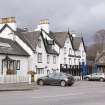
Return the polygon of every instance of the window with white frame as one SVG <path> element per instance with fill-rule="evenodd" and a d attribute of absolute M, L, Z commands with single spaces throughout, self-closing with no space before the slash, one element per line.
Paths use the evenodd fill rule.
<path fill-rule="evenodd" d="M 64 47 L 64 54 L 66 54 L 66 47 Z"/>
<path fill-rule="evenodd" d="M 42 53 L 38 53 L 37 58 L 38 63 L 42 63 Z"/>
<path fill-rule="evenodd" d="M 16 70 L 20 70 L 20 60 L 17 60 L 16 63 Z"/>
<path fill-rule="evenodd" d="M 38 47 L 41 48 L 41 39 L 38 39 Z"/>
<path fill-rule="evenodd" d="M 70 47 L 69 49 L 69 55 L 73 54 L 72 53 L 72 51 Z"/>
<path fill-rule="evenodd" d="M 76 58 L 74 58 L 74 65 L 76 65 Z"/>
<path fill-rule="evenodd" d="M 44 74 L 44 68 L 37 68 L 36 71 L 37 74 Z"/>
<path fill-rule="evenodd" d="M 47 63 L 50 63 L 50 57 L 51 56 L 47 55 Z"/>
<path fill-rule="evenodd" d="M 66 58 L 64 58 L 64 64 L 66 64 Z"/>
<path fill-rule="evenodd" d="M 56 64 L 56 56 L 53 56 L 53 64 Z"/>
<path fill-rule="evenodd" d="M 71 65 L 72 64 L 71 59 L 70 57 L 69 59 L 69 65 Z"/>

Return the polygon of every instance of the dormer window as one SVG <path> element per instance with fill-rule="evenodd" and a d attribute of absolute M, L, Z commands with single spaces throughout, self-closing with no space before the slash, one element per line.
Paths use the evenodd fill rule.
<path fill-rule="evenodd" d="M 50 45 L 54 45 L 54 40 L 49 40 L 45 39 L 47 40 L 47 44 Z"/>
<path fill-rule="evenodd" d="M 74 65 L 76 65 L 76 58 L 74 58 Z"/>
<path fill-rule="evenodd" d="M 38 47 L 41 48 L 41 39 L 38 39 Z"/>
<path fill-rule="evenodd" d="M 66 64 L 66 58 L 64 58 L 64 64 Z"/>
<path fill-rule="evenodd" d="M 72 63 L 71 58 L 69 58 L 69 65 L 73 64 Z"/>
<path fill-rule="evenodd" d="M 56 64 L 56 56 L 53 56 L 53 64 Z"/>

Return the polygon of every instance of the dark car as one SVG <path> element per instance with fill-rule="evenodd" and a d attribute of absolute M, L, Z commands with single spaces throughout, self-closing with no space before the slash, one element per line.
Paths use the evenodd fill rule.
<path fill-rule="evenodd" d="M 39 85 L 54 85 L 67 86 L 67 85 L 70 86 L 74 83 L 74 77 L 73 76 L 69 74 L 63 73 L 59 72 L 61 73 L 53 73 L 43 77 L 38 78 L 37 83 Z"/>

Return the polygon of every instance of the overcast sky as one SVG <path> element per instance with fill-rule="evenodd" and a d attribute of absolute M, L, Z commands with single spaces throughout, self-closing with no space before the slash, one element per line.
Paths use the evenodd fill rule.
<path fill-rule="evenodd" d="M 27 26 L 28 27 L 32 28 L 36 28 L 37 24 L 39 23 L 40 19 L 49 19 L 50 25 L 50 29 L 53 31 L 67 31 L 69 26 L 69 31 L 73 30 L 78 32 L 82 32 L 85 39 L 86 43 L 90 43 L 91 42 L 91 38 L 95 32 L 96 31 L 101 29 L 105 29 L 105 0 L 0 0 L 0 17 L 12 16 L 16 16 L 17 23 L 19 27 Z"/>

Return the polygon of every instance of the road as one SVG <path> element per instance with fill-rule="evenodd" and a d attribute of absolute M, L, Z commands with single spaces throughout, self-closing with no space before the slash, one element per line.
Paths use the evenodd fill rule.
<path fill-rule="evenodd" d="M 72 87 L 68 87 L 52 86 L 42 86 L 37 88 L 39 89 L 28 91 L 1 91 L 0 94 L 0 105 L 105 105 L 105 82 L 101 82 L 83 81 L 77 81 Z"/>

